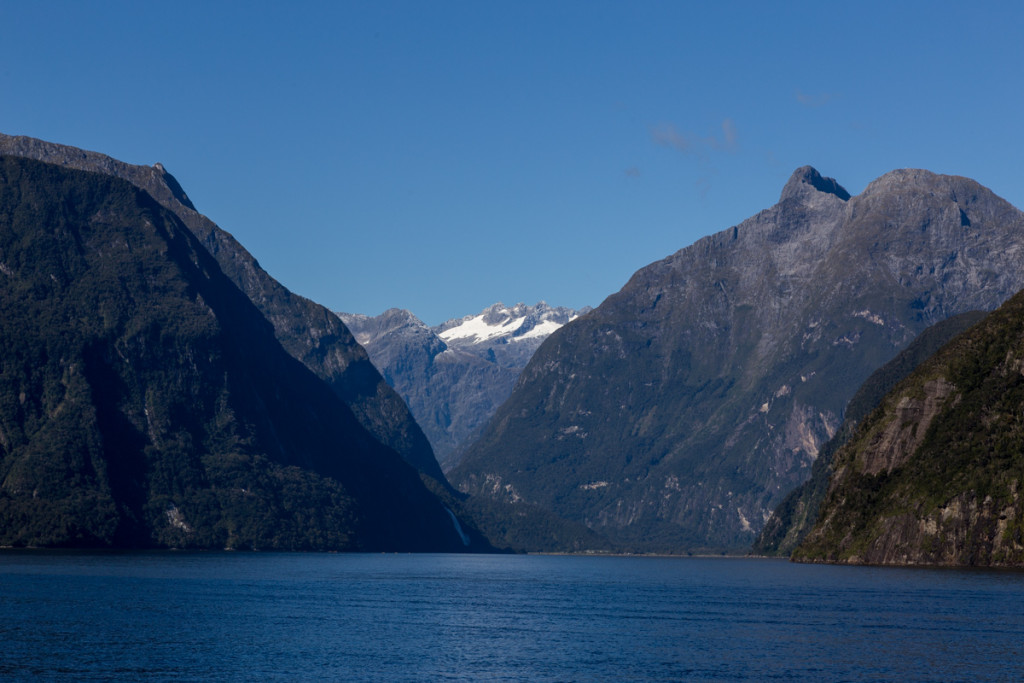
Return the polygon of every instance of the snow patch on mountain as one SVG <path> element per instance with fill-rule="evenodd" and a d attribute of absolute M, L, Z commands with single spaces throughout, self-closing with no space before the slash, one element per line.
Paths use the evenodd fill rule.
<path fill-rule="evenodd" d="M 407 310 L 391 309 L 376 317 L 344 313 L 339 314 L 385 379 L 403 398 L 431 443 L 438 461 L 446 471 L 456 464 L 466 441 L 474 437 L 510 393 L 519 374 L 545 339 L 564 325 L 591 309 L 578 311 L 541 302 L 531 307 L 521 303 L 511 307 L 498 303 L 478 313 L 430 327 Z"/>
<path fill-rule="evenodd" d="M 580 312 L 564 307 L 552 307 L 542 301 L 532 307 L 521 303 L 510 308 L 501 303 L 496 304 L 475 315 L 445 322 L 433 329 L 435 333 L 447 343 L 459 346 L 502 344 L 530 340 L 543 340 L 562 326 L 589 309 Z"/>
<path fill-rule="evenodd" d="M 549 336 L 564 324 L 551 320 L 546 320 L 539 323 L 529 330 L 518 337 L 520 339 L 527 339 L 538 338 L 543 339 Z M 567 322 L 570 322 L 579 316 L 574 315 L 569 318 Z"/>
<path fill-rule="evenodd" d="M 504 336 L 512 336 L 526 318 L 510 319 L 498 325 L 493 325 L 486 322 L 482 314 L 462 321 L 455 327 L 440 332 L 438 336 L 447 342 L 460 341 L 471 343 L 479 343 Z"/>

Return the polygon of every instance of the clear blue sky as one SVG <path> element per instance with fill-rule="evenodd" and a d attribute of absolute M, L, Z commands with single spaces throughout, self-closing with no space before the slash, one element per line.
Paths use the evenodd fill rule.
<path fill-rule="evenodd" d="M 793 169 L 809 163 L 856 194 L 872 179 L 897 167 L 916 167 L 972 177 L 1024 208 L 1024 3 L 904 2 L 798 3 L 738 2 L 266 2 L 32 2 L 0 0 L 0 129 L 102 152 L 131 163 L 161 162 L 176 176 L 200 210 L 235 236 L 286 286 L 335 310 L 376 314 L 390 307 L 408 308 L 430 324 L 476 312 L 494 301 L 594 306 L 621 287 L 635 270 L 772 205 Z"/>

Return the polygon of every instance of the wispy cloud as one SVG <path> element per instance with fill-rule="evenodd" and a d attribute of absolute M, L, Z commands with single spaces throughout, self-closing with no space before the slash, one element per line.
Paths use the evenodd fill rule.
<path fill-rule="evenodd" d="M 698 157 L 706 157 L 709 150 L 722 151 L 732 151 L 737 147 L 738 135 L 735 123 L 731 118 L 726 118 L 720 123 L 721 135 L 713 133 L 704 136 L 700 136 L 687 132 L 681 132 L 671 123 L 662 123 L 651 128 L 651 138 L 657 145 L 671 148 L 685 154 L 694 155 Z"/>
<path fill-rule="evenodd" d="M 717 174 L 717 169 L 708 169 L 708 171 L 696 180 L 694 184 L 702 198 L 706 198 L 712 185 L 712 176 Z"/>
<path fill-rule="evenodd" d="M 657 145 L 673 149 L 686 156 L 696 159 L 700 174 L 695 186 L 703 197 L 711 188 L 713 177 L 717 175 L 718 171 L 713 162 L 713 157 L 721 153 L 734 153 L 739 143 L 739 136 L 736 124 L 732 118 L 724 118 L 719 125 L 720 132 L 715 132 L 702 136 L 680 131 L 671 123 L 662 123 L 651 128 L 651 139 Z"/>
<path fill-rule="evenodd" d="M 723 119 L 722 126 L 723 138 L 727 149 L 733 149 L 737 143 L 737 133 L 734 121 L 730 118 Z"/>
<path fill-rule="evenodd" d="M 656 145 L 672 148 L 683 155 L 696 160 L 699 173 L 695 185 L 701 197 L 707 196 L 712 184 L 712 179 L 719 174 L 713 160 L 717 156 L 723 153 L 734 153 L 739 142 L 739 134 L 736 128 L 736 122 L 726 117 L 719 125 L 719 130 L 705 135 L 697 135 L 687 132 L 682 132 L 670 123 L 663 123 L 650 128 L 650 137 Z"/>
<path fill-rule="evenodd" d="M 829 93 L 809 94 L 797 89 L 795 95 L 797 102 L 806 107 L 819 107 L 826 104 L 837 96 L 833 93 Z"/>
<path fill-rule="evenodd" d="M 673 124 L 669 123 L 661 123 L 651 129 L 651 136 L 653 141 L 658 145 L 673 148 L 681 152 L 686 153 L 691 151 L 691 142 L 677 130 Z"/>

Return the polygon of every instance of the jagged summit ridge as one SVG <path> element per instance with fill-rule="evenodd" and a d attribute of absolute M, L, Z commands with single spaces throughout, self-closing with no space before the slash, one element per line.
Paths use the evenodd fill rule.
<path fill-rule="evenodd" d="M 24 136 L 13 136 L 0 133 L 0 154 L 23 157 L 75 169 L 102 173 L 123 178 L 144 189 L 160 202 L 166 205 L 176 202 L 189 211 L 198 212 L 177 180 L 158 162 L 150 166 L 135 165 L 120 161 L 104 154 Z"/>
<path fill-rule="evenodd" d="M 808 192 L 813 191 L 833 195 L 844 201 L 850 200 L 851 196 L 849 192 L 833 178 L 823 176 L 812 166 L 807 165 L 795 170 L 781 192 L 780 202 L 792 198 L 806 196 Z"/>
<path fill-rule="evenodd" d="M 576 311 L 565 307 L 551 307 L 543 300 L 532 307 L 521 302 L 510 308 L 499 302 L 487 308 L 478 314 L 447 321 L 433 329 L 445 341 L 455 346 L 468 346 L 485 343 L 508 343 L 532 339 L 541 341 L 563 325 L 589 310 Z"/>

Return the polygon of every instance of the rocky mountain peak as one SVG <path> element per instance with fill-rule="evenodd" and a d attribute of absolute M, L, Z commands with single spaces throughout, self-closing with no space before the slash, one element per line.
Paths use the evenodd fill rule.
<path fill-rule="evenodd" d="M 428 326 L 408 310 L 391 307 L 379 316 L 371 316 L 339 312 L 337 314 L 362 346 L 369 347 L 389 337 L 415 338 L 419 339 L 434 338 L 435 336 Z M 441 340 L 436 340 L 436 352 L 439 353 L 447 348 Z"/>
<path fill-rule="evenodd" d="M 417 317 L 408 310 L 396 308 L 392 308 L 385 311 L 380 317 L 387 327 L 396 328 L 410 326 L 417 328 L 426 328 L 427 326 Z"/>
<path fill-rule="evenodd" d="M 482 313 L 482 320 L 489 325 L 502 325 L 515 318 L 523 316 L 525 306 L 521 303 L 511 308 L 506 307 L 502 302 L 498 302 L 485 309 Z"/>
<path fill-rule="evenodd" d="M 979 203 L 983 205 L 996 202 L 996 211 L 1004 211 L 1005 201 L 1000 199 L 989 189 L 972 179 L 960 176 L 940 174 L 921 169 L 898 169 L 885 174 L 868 184 L 860 196 L 866 199 L 874 199 L 888 195 L 914 193 L 923 196 L 939 195 L 962 208 L 966 209 Z"/>
<path fill-rule="evenodd" d="M 497 343 L 504 344 L 515 340 L 536 338 L 537 345 L 549 334 L 589 308 L 579 312 L 565 307 L 551 307 L 545 302 L 541 301 L 532 306 L 519 302 L 511 308 L 500 302 L 488 307 L 478 314 L 447 321 L 435 327 L 434 331 L 447 341 L 465 345 L 476 345 L 482 343 Z M 539 325 L 544 329 L 537 329 Z"/>
<path fill-rule="evenodd" d="M 808 165 L 797 169 L 790 177 L 783 189 L 780 198 L 780 202 L 793 198 L 798 199 L 806 198 L 811 192 L 830 194 L 835 196 L 844 201 L 850 200 L 851 196 L 848 191 L 839 184 L 834 178 L 822 176 L 816 169 Z"/>
<path fill-rule="evenodd" d="M 904 188 L 909 185 L 926 185 L 936 182 L 940 179 L 940 175 L 927 170 L 906 168 L 891 171 L 875 179 L 864 189 L 864 194 L 869 195 Z"/>
<path fill-rule="evenodd" d="M 161 178 L 171 192 L 172 196 L 176 199 L 184 206 L 196 212 L 196 209 L 182 187 L 171 173 L 167 171 L 161 163 L 157 162 L 153 167 L 161 174 Z"/>
<path fill-rule="evenodd" d="M 838 184 L 809 167 L 794 172 L 777 205 L 643 268 L 596 309 L 551 334 L 531 358 L 508 398 L 449 477 L 460 490 L 509 500 L 507 492 L 588 526 L 624 547 L 656 552 L 739 550 L 751 540 L 785 492 L 803 480 L 835 431 L 857 386 L 931 324 L 968 310 L 990 310 L 1024 286 L 1020 268 L 1024 214 L 977 184 L 958 177 L 929 175 L 886 191 L 850 197 Z"/>

